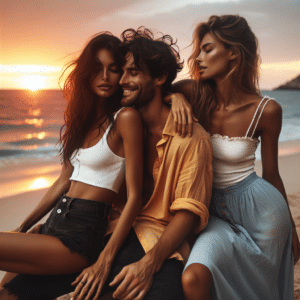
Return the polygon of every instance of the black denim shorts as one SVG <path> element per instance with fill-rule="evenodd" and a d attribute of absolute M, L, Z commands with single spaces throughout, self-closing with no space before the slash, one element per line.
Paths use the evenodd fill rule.
<path fill-rule="evenodd" d="M 110 209 L 110 205 L 102 202 L 62 196 L 52 211 L 46 222 L 42 226 L 40 233 L 57 237 L 61 242 L 73 252 L 78 253 L 86 258 L 89 263 L 95 262 L 103 249 L 103 239 L 107 224 L 108 213 Z"/>

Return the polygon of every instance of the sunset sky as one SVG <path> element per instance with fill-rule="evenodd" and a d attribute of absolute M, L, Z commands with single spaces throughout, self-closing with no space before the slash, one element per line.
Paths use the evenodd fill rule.
<path fill-rule="evenodd" d="M 58 88 L 58 79 L 63 65 L 75 57 L 89 38 L 96 33 L 102 31 L 110 31 L 118 37 L 123 30 L 130 28 L 136 28 L 143 25 L 155 31 L 159 31 L 177 38 L 182 58 L 186 61 L 191 51 L 190 43 L 193 29 L 198 22 L 205 20 L 212 14 L 240 14 L 246 18 L 259 40 L 262 60 L 260 89 L 271 89 L 291 79 L 300 73 L 300 7 L 299 0 L 159 0 L 0 0 L 1 29 L 0 62 L 0 89 L 27 88 Z M 179 78 L 187 77 L 186 67 Z"/>

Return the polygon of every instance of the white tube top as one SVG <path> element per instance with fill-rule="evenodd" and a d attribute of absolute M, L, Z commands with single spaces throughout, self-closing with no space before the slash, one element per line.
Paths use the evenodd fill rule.
<path fill-rule="evenodd" d="M 225 188 L 229 186 L 233 185 L 243 180 L 249 175 L 254 172 L 255 152 L 259 143 L 259 140 L 248 137 L 242 137 L 230 138 L 226 136 L 222 136 L 218 134 L 215 134 L 211 136 L 212 147 L 213 149 L 213 161 L 212 165 L 213 169 L 213 186 L 217 188 Z"/>
<path fill-rule="evenodd" d="M 269 100 L 275 100 L 265 96 L 260 102 L 249 127 L 244 137 L 233 137 L 223 136 L 219 134 L 214 134 L 211 136 L 211 140 L 213 151 L 213 161 L 212 165 L 213 169 L 213 186 L 217 188 L 225 188 L 233 185 L 241 181 L 254 172 L 255 160 L 255 152 L 259 143 L 258 139 L 253 138 L 256 128 L 265 106 Z M 251 128 L 252 134 L 248 136 Z M 262 108 L 259 110 L 262 104 Z"/>
<path fill-rule="evenodd" d="M 75 154 L 70 161 L 74 168 L 73 172 L 70 178 L 70 180 L 82 182 L 94 186 L 111 190 L 117 193 L 123 182 L 125 177 L 125 159 L 114 154 L 107 144 L 107 137 L 111 127 L 112 123 L 111 123 L 98 143 L 91 147 L 85 149 L 81 148 Z M 121 109 L 113 116 L 115 120 Z"/>

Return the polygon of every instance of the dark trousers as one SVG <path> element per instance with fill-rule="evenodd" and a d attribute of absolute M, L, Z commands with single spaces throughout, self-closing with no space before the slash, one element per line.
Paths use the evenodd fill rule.
<path fill-rule="evenodd" d="M 151 287 L 144 299 L 145 300 L 184 300 L 184 299 L 181 281 L 181 277 L 183 269 L 183 266 L 181 262 L 175 259 L 167 259 L 164 263 L 160 271 L 154 275 L 153 282 Z M 113 291 L 118 287 L 110 287 L 109 284 L 122 269 L 124 267 L 132 263 L 139 261 L 146 254 L 140 243 L 133 229 L 132 229 L 117 255 L 110 274 L 101 294 L 102 296 Z"/>

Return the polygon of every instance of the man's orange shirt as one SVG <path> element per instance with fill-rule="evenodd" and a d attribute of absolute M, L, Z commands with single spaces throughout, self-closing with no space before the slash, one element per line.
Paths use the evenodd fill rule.
<path fill-rule="evenodd" d="M 175 127 L 171 111 L 164 128 L 162 138 L 156 146 L 158 155 L 153 167 L 154 189 L 153 193 L 149 201 L 140 211 L 133 226 L 138 238 L 146 253 L 156 244 L 165 229 L 178 210 L 187 210 L 192 212 L 199 217 L 199 221 L 194 229 L 194 233 L 198 233 L 206 227 L 209 215 L 208 209 L 211 197 L 212 183 L 212 149 L 210 139 L 208 133 L 198 124 L 194 124 L 192 137 L 187 137 L 183 138 L 174 132 Z M 112 232 L 123 208 L 125 204 L 118 201 L 111 210 L 107 233 Z M 190 248 L 186 240 L 175 253 L 171 256 L 186 262 L 190 252 Z"/>

